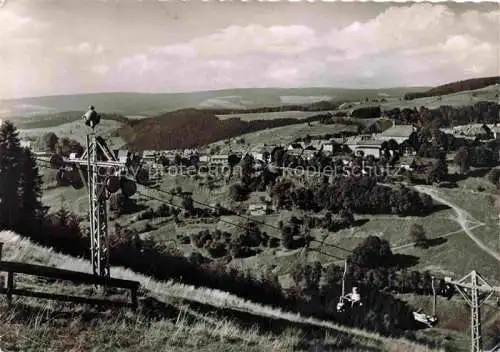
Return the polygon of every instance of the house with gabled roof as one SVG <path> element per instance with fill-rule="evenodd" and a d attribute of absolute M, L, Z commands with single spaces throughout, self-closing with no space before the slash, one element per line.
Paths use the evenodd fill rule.
<path fill-rule="evenodd" d="M 376 135 L 376 139 L 383 141 L 388 141 L 392 139 L 396 141 L 399 145 L 405 141 L 408 140 L 411 134 L 417 130 L 413 125 L 394 125 L 388 129 Z"/>
<path fill-rule="evenodd" d="M 357 155 L 361 154 L 365 156 L 371 155 L 377 159 L 379 159 L 381 155 L 382 144 L 384 141 L 376 139 L 358 138 L 350 138 L 345 144 L 351 149 L 353 153 Z"/>

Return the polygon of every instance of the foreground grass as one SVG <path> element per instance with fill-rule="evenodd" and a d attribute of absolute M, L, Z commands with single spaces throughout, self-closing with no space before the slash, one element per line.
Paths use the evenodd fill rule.
<path fill-rule="evenodd" d="M 195 320 L 185 315 L 180 315 L 175 319 L 152 320 L 145 315 L 115 310 L 102 313 L 92 313 L 79 307 L 72 311 L 62 312 L 63 307 L 53 304 L 35 308 L 19 304 L 11 307 L 0 307 L 3 313 L 0 317 L 0 329 L 3 333 L 0 339 L 0 348 L 9 351 L 140 351 L 172 351 L 181 349 L 185 351 L 284 351 L 291 350 L 298 344 L 300 337 L 299 332 L 288 331 L 279 336 L 262 333 L 256 329 L 242 329 L 228 320 L 211 321 L 202 317 Z"/>
<path fill-rule="evenodd" d="M 26 344 L 21 350 L 30 350 L 32 346 L 45 346 L 41 350 L 67 350 L 72 349 L 59 345 L 51 347 L 60 336 L 60 343 L 68 343 L 69 337 L 88 345 L 88 341 L 93 341 L 92 346 L 104 346 L 102 350 L 162 350 L 169 351 L 178 349 L 211 351 L 212 350 L 279 351 L 300 350 L 296 332 L 283 333 L 276 337 L 248 330 L 239 330 L 229 322 L 215 319 L 211 321 L 219 328 L 214 330 L 206 327 L 207 321 L 190 324 L 172 323 L 161 321 L 154 323 L 143 323 L 139 316 L 120 315 L 115 313 L 112 317 L 93 320 L 93 324 L 73 322 L 75 331 L 68 330 L 73 324 L 66 324 L 75 318 L 67 317 L 64 327 L 57 325 L 57 319 L 48 319 L 56 325 L 43 324 L 39 314 L 27 314 L 23 321 L 9 318 L 9 314 L 2 314 L 0 321 L 11 333 L 2 337 L 2 342 L 9 335 L 11 345 L 15 341 Z M 328 340 L 324 337 L 317 343 L 333 345 L 346 351 L 431 351 L 425 347 L 403 339 L 392 339 L 357 329 L 353 329 L 317 319 L 303 317 L 297 314 L 247 301 L 234 295 L 221 291 L 184 285 L 173 282 L 158 282 L 123 268 L 112 268 L 112 277 L 136 280 L 141 283 L 144 294 L 163 302 L 179 299 L 195 304 L 209 305 L 214 308 L 242 312 L 251 316 L 277 319 L 287 322 L 291 325 L 296 324 L 323 331 L 329 331 L 330 336 L 336 336 Z M 0 241 L 5 243 L 4 260 L 8 260 L 43 264 L 68 269 L 89 272 L 89 262 L 56 253 L 46 248 L 39 247 L 11 232 L 0 232 Z M 239 338 L 238 342 L 221 342 L 221 335 Z M 176 330 L 180 345 L 172 345 L 171 334 Z M 207 341 L 207 336 L 218 336 L 219 340 L 215 339 L 213 347 Z M 250 349 L 240 341 L 252 341 L 257 347 Z M 87 349 L 78 345 L 71 350 Z M 99 335 L 91 338 L 87 334 L 95 334 Z M 127 337 L 122 340 L 120 334 Z"/>

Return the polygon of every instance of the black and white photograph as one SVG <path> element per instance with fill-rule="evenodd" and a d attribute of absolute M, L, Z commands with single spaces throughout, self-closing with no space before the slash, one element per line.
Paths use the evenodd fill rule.
<path fill-rule="evenodd" d="M 81 352 L 85 351 L 246 352 L 500 352 L 500 6 L 498 2 L 271 1 L 245 0 L 0 0 L 0 352 Z"/>

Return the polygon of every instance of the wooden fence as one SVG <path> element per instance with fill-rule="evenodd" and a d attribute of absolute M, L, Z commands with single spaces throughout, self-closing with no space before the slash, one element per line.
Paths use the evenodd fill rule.
<path fill-rule="evenodd" d="M 65 301 L 108 306 L 124 306 L 136 309 L 138 305 L 137 293 L 140 286 L 139 282 L 128 280 L 101 277 L 91 274 L 68 270 L 38 265 L 15 262 L 1 261 L 1 242 L 0 244 L 0 272 L 7 272 L 6 282 L 0 289 L 0 294 L 5 294 L 10 304 L 13 295 Z M 85 284 L 99 286 L 106 288 L 116 288 L 125 289 L 130 291 L 130 302 L 99 298 L 85 297 L 54 293 L 38 292 L 20 288 L 15 288 L 15 274 L 21 274 L 67 281 L 79 284 Z"/>

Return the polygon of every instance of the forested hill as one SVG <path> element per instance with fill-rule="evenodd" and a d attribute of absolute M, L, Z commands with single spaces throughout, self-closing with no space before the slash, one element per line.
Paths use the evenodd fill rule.
<path fill-rule="evenodd" d="M 404 97 L 405 100 L 409 100 L 417 98 L 429 97 L 438 96 L 466 91 L 479 89 L 500 83 L 500 76 L 493 77 L 485 77 L 453 82 L 442 85 L 435 87 L 423 92 L 410 92 L 405 94 Z"/>
<path fill-rule="evenodd" d="M 268 128 L 272 128 L 311 121 L 321 118 L 321 113 L 306 119 L 285 118 L 244 121 L 238 118 L 220 119 L 208 110 L 190 109 L 183 109 L 157 116 L 152 118 L 140 120 L 131 125 L 125 125 L 119 129 L 119 134 L 128 143 L 128 148 L 132 150 L 158 149 L 179 149 L 197 147 L 228 138 L 236 137 L 246 133 L 254 132 Z"/>

